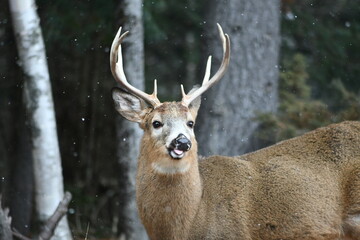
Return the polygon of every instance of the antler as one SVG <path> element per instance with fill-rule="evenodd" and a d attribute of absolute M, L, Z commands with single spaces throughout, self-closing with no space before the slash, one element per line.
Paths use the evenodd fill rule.
<path fill-rule="evenodd" d="M 213 85 L 219 81 L 223 76 L 229 64 L 230 56 L 230 40 L 228 34 L 224 34 L 222 29 L 220 25 L 218 24 L 217 24 L 221 40 L 222 40 L 223 50 L 223 57 L 222 62 L 220 67 L 214 76 L 209 80 L 210 76 L 211 62 L 211 56 L 208 58 L 206 67 L 205 74 L 202 84 L 202 86 L 194 91 L 190 94 L 186 95 L 184 89 L 183 85 L 181 85 L 182 97 L 182 104 L 186 106 L 189 106 L 191 102 L 202 94 L 206 91 Z"/>
<path fill-rule="evenodd" d="M 123 67 L 123 63 L 121 45 L 122 42 L 129 32 L 128 31 L 121 34 L 121 27 L 120 27 L 114 39 L 111 47 L 110 58 L 110 65 L 112 74 L 115 79 L 121 86 L 121 88 L 134 95 L 142 99 L 148 103 L 154 108 L 160 105 L 161 103 L 157 97 L 157 84 L 155 79 L 154 81 L 154 92 L 150 95 L 136 88 L 129 84 L 126 78 Z"/>

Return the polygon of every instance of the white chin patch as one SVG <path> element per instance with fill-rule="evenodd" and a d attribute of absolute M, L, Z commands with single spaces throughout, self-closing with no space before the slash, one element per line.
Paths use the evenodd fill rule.
<path fill-rule="evenodd" d="M 185 152 L 181 150 L 177 149 L 172 149 L 174 150 L 170 150 L 169 153 L 172 158 L 177 159 L 181 159 L 185 154 Z"/>

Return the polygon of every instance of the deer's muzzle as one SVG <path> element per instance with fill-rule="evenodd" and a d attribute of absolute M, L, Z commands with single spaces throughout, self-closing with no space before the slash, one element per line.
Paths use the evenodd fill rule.
<path fill-rule="evenodd" d="M 168 150 L 171 157 L 175 159 L 180 159 L 184 156 L 185 152 L 190 150 L 191 146 L 191 141 L 183 134 L 179 134 L 171 143 Z"/>

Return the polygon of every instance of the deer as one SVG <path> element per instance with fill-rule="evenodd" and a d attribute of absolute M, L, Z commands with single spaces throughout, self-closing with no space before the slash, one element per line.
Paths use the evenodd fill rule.
<path fill-rule="evenodd" d="M 194 130 L 197 115 L 201 102 L 201 95 L 222 78 L 228 67 L 230 59 L 230 39 L 218 24 L 223 50 L 222 62 L 216 73 L 210 79 L 211 55 L 207 61 L 204 78 L 201 87 L 196 87 L 187 93 L 181 84 L 182 101 L 176 102 L 160 102 L 157 96 L 157 84 L 155 79 L 153 94 L 148 94 L 132 86 L 127 80 L 124 72 L 121 45 L 128 32 L 121 34 L 121 26 L 114 38 L 110 53 L 110 67 L 114 78 L 121 87 L 112 89 L 112 96 L 116 110 L 126 119 L 139 124 L 143 132 L 138 159 L 136 182 L 136 199 L 139 216 L 151 240 L 195 240 L 200 239 L 281 240 L 360 240 L 360 122 L 348 121 L 316 129 L 301 136 L 286 140 L 254 152 L 232 157 L 222 156 L 198 157 L 198 144 L 195 137 Z"/>

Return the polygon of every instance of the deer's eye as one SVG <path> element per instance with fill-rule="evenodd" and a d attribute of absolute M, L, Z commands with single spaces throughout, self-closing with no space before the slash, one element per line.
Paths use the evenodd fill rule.
<path fill-rule="evenodd" d="M 193 128 L 194 124 L 194 122 L 192 121 L 188 121 L 187 124 L 188 127 Z"/>
<path fill-rule="evenodd" d="M 155 129 L 157 129 L 163 126 L 163 123 L 162 123 L 158 121 L 154 121 L 152 124 Z"/>

